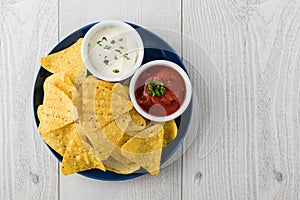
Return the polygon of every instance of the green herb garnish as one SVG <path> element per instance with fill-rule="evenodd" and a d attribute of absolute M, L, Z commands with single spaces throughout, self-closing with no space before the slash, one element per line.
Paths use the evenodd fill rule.
<path fill-rule="evenodd" d="M 124 49 L 124 47 L 122 46 L 118 47 L 121 49 Z"/>
<path fill-rule="evenodd" d="M 119 49 L 115 49 L 115 51 L 120 53 L 121 55 L 122 53 Z"/>
<path fill-rule="evenodd" d="M 117 73 L 119 73 L 119 70 L 117 69 L 113 69 L 112 72 Z"/>
<path fill-rule="evenodd" d="M 106 41 L 107 41 L 107 38 L 106 37 L 102 37 L 102 39 L 98 41 L 97 42 L 98 45 L 101 46 L 102 46 L 101 42 Z"/>
<path fill-rule="evenodd" d="M 115 44 L 115 40 L 113 40 L 109 43 L 114 44 Z"/>
<path fill-rule="evenodd" d="M 117 60 L 118 59 L 116 55 L 114 55 L 114 59 Z"/>
<path fill-rule="evenodd" d="M 102 46 L 101 41 L 97 41 L 97 44 L 100 46 Z"/>
<path fill-rule="evenodd" d="M 109 64 L 109 60 L 106 60 L 106 59 L 102 62 L 107 65 Z"/>
<path fill-rule="evenodd" d="M 129 55 L 127 53 L 122 56 L 128 60 L 131 59 L 127 56 Z"/>
<path fill-rule="evenodd" d="M 166 90 L 165 86 L 164 88 L 164 83 L 153 80 L 150 80 L 148 84 L 147 83 L 148 89 L 147 93 L 151 95 L 152 96 L 156 96 L 160 97 L 160 96 L 164 95 L 164 94 Z"/>
<path fill-rule="evenodd" d="M 119 41 L 123 41 L 123 38 L 120 38 Z"/>
<path fill-rule="evenodd" d="M 110 50 L 111 46 L 107 45 L 106 46 L 105 44 L 104 49 Z"/>

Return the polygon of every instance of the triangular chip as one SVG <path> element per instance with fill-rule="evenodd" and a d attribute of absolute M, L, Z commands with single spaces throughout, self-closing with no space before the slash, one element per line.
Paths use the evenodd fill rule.
<path fill-rule="evenodd" d="M 84 128 L 84 130 L 80 133 L 80 137 L 86 149 L 88 149 L 91 154 L 96 158 L 99 160 L 105 160 L 109 157 L 116 146 L 114 143 L 109 140 L 100 128 L 95 128 L 97 129 L 91 128 Z"/>
<path fill-rule="evenodd" d="M 83 61 L 81 55 L 81 48 L 82 42 L 82 38 L 75 43 L 69 47 L 63 50 L 44 57 L 40 60 L 42 66 L 47 70 L 52 73 L 65 72 L 67 76 L 69 76 L 72 82 L 75 83 L 82 83 L 83 79 L 86 77 L 87 71 L 83 63 Z"/>
<path fill-rule="evenodd" d="M 63 92 L 56 87 L 54 86 L 48 85 L 44 85 L 44 92 L 45 94 L 43 104 L 38 107 L 38 111 L 37 112 L 39 120 L 40 120 L 39 131 L 44 133 L 49 131 L 58 129 L 75 121 L 78 117 L 77 109 L 74 107 L 72 102 L 70 98 Z"/>
<path fill-rule="evenodd" d="M 82 171 L 97 168 L 106 171 L 106 170 L 102 162 L 94 157 L 83 144 L 81 139 L 79 135 L 79 133 L 73 133 L 69 144 L 68 145 L 62 161 L 61 170 L 64 175 L 66 175 Z M 83 130 L 80 130 L 79 126 L 77 126 L 77 130 L 81 131 Z"/>
<path fill-rule="evenodd" d="M 58 153 L 63 156 L 72 136 L 73 132 L 77 132 L 76 127 L 74 123 L 73 123 L 56 130 L 44 133 L 41 133 L 41 135 L 44 141 L 53 149 Z"/>
<path fill-rule="evenodd" d="M 146 121 L 134 108 L 128 112 L 125 113 L 115 119 L 115 121 L 119 128 L 125 132 L 129 133 L 130 132 L 140 131 L 146 128 Z"/>
<path fill-rule="evenodd" d="M 158 124 L 153 126 L 142 131 L 137 135 L 124 144 L 121 149 L 123 155 L 133 162 L 139 165 L 148 171 L 151 175 L 158 175 L 160 168 L 160 164 L 162 149 L 164 131 L 162 125 Z"/>
<path fill-rule="evenodd" d="M 112 90 L 113 93 L 118 95 L 124 98 L 129 99 L 129 88 L 119 83 L 117 83 L 113 85 Z"/>
<path fill-rule="evenodd" d="M 177 136 L 177 128 L 176 124 L 174 120 L 169 121 L 165 122 L 164 127 L 164 140 L 163 145 L 164 147 L 170 142 Z"/>
<path fill-rule="evenodd" d="M 44 88 L 52 87 L 50 86 L 52 85 L 56 87 L 65 93 L 70 99 L 75 98 L 78 96 L 78 92 L 74 85 L 70 79 L 65 73 L 66 72 L 59 72 L 61 73 L 56 73 L 48 77 L 47 78 L 44 83 Z"/>
<path fill-rule="evenodd" d="M 93 76 L 88 76 L 84 81 L 82 85 L 82 119 L 80 119 L 80 120 L 85 128 L 91 128 L 95 129 L 98 128 L 98 122 L 95 111 L 94 104 L 95 98 L 94 100 L 95 92 L 98 83 L 97 79 Z"/>
<path fill-rule="evenodd" d="M 139 169 L 140 167 L 139 165 L 133 162 L 127 158 L 122 154 L 121 148 L 126 142 L 132 138 L 132 136 L 125 133 L 124 134 L 116 148 L 112 151 L 111 156 L 109 159 L 103 162 L 107 168 L 109 170 L 117 173 L 124 174 L 129 174 Z"/>
<path fill-rule="evenodd" d="M 98 81 L 98 85 L 97 85 L 94 98 L 95 98 L 94 105 L 95 107 L 96 117 L 101 128 L 119 116 L 126 112 L 127 112 L 133 108 L 131 101 L 127 100 L 127 99 L 116 94 L 112 94 L 112 90 L 110 90 L 107 88 L 103 87 L 103 81 Z"/>
<path fill-rule="evenodd" d="M 129 160 L 124 157 L 122 158 L 126 160 L 125 162 L 122 162 L 118 160 L 113 157 L 109 157 L 107 160 L 103 161 L 103 163 L 105 166 L 107 170 L 120 174 L 130 174 L 136 171 L 140 168 L 138 165 L 133 162 Z"/>
<path fill-rule="evenodd" d="M 111 121 L 111 122 L 102 128 L 102 130 L 103 132 L 110 141 L 112 143 L 116 146 L 120 143 L 119 142 L 123 136 L 124 135 L 124 131 L 121 130 L 118 126 L 115 121 Z"/>

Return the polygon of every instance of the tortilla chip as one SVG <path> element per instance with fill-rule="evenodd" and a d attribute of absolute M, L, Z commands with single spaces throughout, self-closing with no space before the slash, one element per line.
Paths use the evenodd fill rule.
<path fill-rule="evenodd" d="M 94 128 L 94 129 L 98 128 L 98 122 L 95 111 L 94 104 L 95 99 L 94 99 L 96 87 L 97 87 L 98 82 L 96 78 L 92 76 L 88 76 L 84 81 L 82 85 L 82 119 L 79 120 L 82 122 L 83 127 L 88 128 Z"/>
<path fill-rule="evenodd" d="M 172 121 L 165 122 L 164 127 L 164 138 L 163 145 L 164 147 L 170 142 L 174 139 L 175 139 L 177 135 L 177 130 L 178 132 L 176 124 L 174 120 L 170 120 Z"/>
<path fill-rule="evenodd" d="M 121 162 L 112 157 L 109 157 L 107 160 L 103 161 L 103 163 L 105 166 L 107 170 L 120 174 L 130 174 L 136 171 L 140 168 L 138 165 L 131 161 L 127 159 L 124 156 L 124 159 L 126 159 L 126 162 Z"/>
<path fill-rule="evenodd" d="M 114 85 L 116 84 L 109 82 L 101 80 L 98 80 L 97 78 L 98 84 L 97 86 L 100 88 L 107 89 L 108 90 L 112 90 Z"/>
<path fill-rule="evenodd" d="M 124 144 L 121 149 L 123 155 L 133 162 L 139 165 L 148 171 L 151 175 L 158 175 L 160 168 L 160 164 L 162 149 L 164 130 L 161 124 L 157 124 L 153 126 L 142 131 L 137 135 Z"/>
<path fill-rule="evenodd" d="M 91 128 L 91 127 L 95 128 L 99 127 L 101 128 L 106 125 L 112 121 L 117 117 L 122 114 L 128 111 L 133 107 L 130 101 L 118 95 L 112 95 L 112 89 L 115 84 L 107 82 L 106 81 L 98 80 L 94 76 L 89 76 L 83 83 L 82 87 L 83 91 L 82 107 L 83 117 L 82 124 L 86 127 Z M 128 107 L 125 106 L 127 103 Z"/>
<path fill-rule="evenodd" d="M 83 80 L 87 73 L 87 69 L 85 68 L 81 55 L 81 51 L 82 39 L 81 37 L 78 41 L 71 46 L 63 50 L 44 57 L 40 60 L 42 66 L 48 71 L 52 73 L 65 72 L 67 76 L 69 76 L 72 82 L 75 83 L 82 83 Z"/>
<path fill-rule="evenodd" d="M 80 137 L 82 140 L 86 149 L 90 150 L 89 151 L 96 159 L 101 160 L 106 160 L 111 154 L 115 147 L 116 147 L 114 143 L 109 140 L 100 128 L 95 128 L 97 129 L 91 128 L 84 128 L 84 130 L 80 132 Z"/>
<path fill-rule="evenodd" d="M 111 122 L 102 128 L 103 133 L 104 133 L 111 143 L 113 143 L 116 147 L 119 143 L 119 142 L 123 136 L 124 134 L 124 133 L 118 126 L 115 121 L 113 121 Z"/>
<path fill-rule="evenodd" d="M 106 169 L 101 161 L 95 158 L 88 150 L 83 144 L 78 132 L 72 134 L 72 137 L 69 144 L 68 145 L 62 161 L 61 170 L 64 175 L 66 175 L 86 170 L 97 168 L 103 171 L 106 171 Z M 79 130 L 79 126 L 77 126 L 77 130 L 81 131 L 83 130 Z"/>
<path fill-rule="evenodd" d="M 59 72 L 61 73 L 56 73 L 50 76 L 45 80 L 44 84 L 44 88 L 47 87 L 45 88 L 52 87 L 49 85 L 52 85 L 56 87 L 62 91 L 71 99 L 74 97 L 75 99 L 77 95 L 78 97 L 78 93 L 74 85 L 70 79 L 64 72 Z"/>
<path fill-rule="evenodd" d="M 112 88 L 113 95 L 114 94 L 116 94 L 124 98 L 129 99 L 129 88 L 119 83 L 116 83 Z"/>
<path fill-rule="evenodd" d="M 116 145 L 120 148 L 129 140 L 134 137 L 130 134 L 124 133 L 122 138 L 120 140 L 118 145 Z"/>
<path fill-rule="evenodd" d="M 128 112 L 125 113 L 115 119 L 115 121 L 118 127 L 124 132 L 130 133 L 131 132 L 140 131 L 146 128 L 146 121 L 134 108 Z"/>
<path fill-rule="evenodd" d="M 63 156 L 72 136 L 73 133 L 77 131 L 74 123 L 73 123 L 56 130 L 44 133 L 41 133 L 41 135 L 44 141 L 53 149 L 62 156 Z"/>
<path fill-rule="evenodd" d="M 70 98 L 63 92 L 54 86 L 48 85 L 44 85 L 44 89 L 45 97 L 44 95 L 43 105 L 39 105 L 37 112 L 40 123 L 39 128 L 38 128 L 40 132 L 49 132 L 49 131 L 58 129 L 75 121 L 78 117 L 77 109 L 74 107 L 72 102 Z"/>
<path fill-rule="evenodd" d="M 119 144 L 114 149 L 111 154 L 111 155 L 107 160 L 103 161 L 104 165 L 106 166 L 108 170 L 121 174 L 128 174 L 132 173 L 140 168 L 141 167 L 124 156 L 122 154 L 121 148 L 126 142 L 132 138 L 133 137 L 129 135 L 125 133 L 124 132 L 123 136 L 119 142 Z"/>
<path fill-rule="evenodd" d="M 108 89 L 101 86 L 102 82 L 103 81 L 99 81 L 95 92 L 95 99 L 94 103 L 96 114 L 97 119 L 100 126 L 101 127 L 105 126 L 107 124 L 112 121 L 119 116 L 126 112 L 127 112 L 133 108 L 132 102 L 116 94 L 113 95 L 111 90 L 108 90 Z"/>

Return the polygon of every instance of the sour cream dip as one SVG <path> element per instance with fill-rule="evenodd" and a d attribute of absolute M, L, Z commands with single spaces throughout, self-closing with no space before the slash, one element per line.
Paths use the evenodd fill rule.
<path fill-rule="evenodd" d="M 141 64 L 143 58 L 144 52 L 142 40 L 136 30 L 129 25 L 123 22 L 119 21 L 104 21 L 97 24 L 89 30 L 84 38 L 82 48 L 82 53 L 85 64 L 89 71 L 97 77 L 104 80 L 109 81 L 116 81 L 123 80 L 130 77 L 137 69 Z"/>

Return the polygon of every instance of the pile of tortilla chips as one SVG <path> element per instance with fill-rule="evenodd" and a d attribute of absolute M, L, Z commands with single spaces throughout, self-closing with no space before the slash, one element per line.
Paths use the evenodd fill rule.
<path fill-rule="evenodd" d="M 37 111 L 40 122 L 38 129 L 44 141 L 52 148 L 63 157 L 61 168 L 62 173 L 66 175 L 90 169 L 99 169 L 103 171 L 107 170 L 122 174 L 130 174 L 142 168 L 146 170 L 153 175 L 159 174 L 162 148 L 175 138 L 177 133 L 177 127 L 174 120 L 164 123 L 165 124 L 150 122 L 142 117 L 134 108 L 129 98 L 129 94 L 128 87 L 118 83 L 112 83 L 100 80 L 92 76 L 87 76 L 87 71 L 82 60 L 80 51 L 82 39 L 79 39 L 76 43 L 66 49 L 42 58 L 41 63 L 44 68 L 53 74 L 46 79 L 44 83 L 44 95 L 43 104 L 39 106 Z"/>

